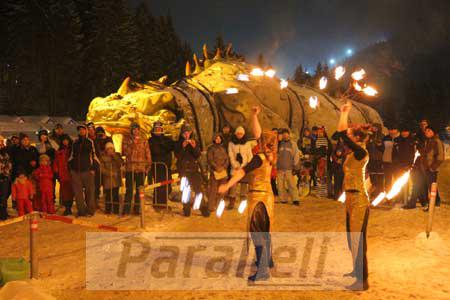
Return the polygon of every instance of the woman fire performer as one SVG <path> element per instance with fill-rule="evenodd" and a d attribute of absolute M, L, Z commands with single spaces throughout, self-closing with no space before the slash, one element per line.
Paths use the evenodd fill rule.
<path fill-rule="evenodd" d="M 345 202 L 346 210 L 346 223 L 348 243 L 352 254 L 353 264 L 353 271 L 345 276 L 356 276 L 356 282 L 347 288 L 354 290 L 368 289 L 367 246 L 366 231 L 368 222 L 370 202 L 365 187 L 365 168 L 369 158 L 368 153 L 365 147 L 368 137 L 365 126 L 358 126 L 348 127 L 348 116 L 352 106 L 351 102 L 347 102 L 341 109 L 340 119 L 337 127 L 337 131 L 332 138 L 337 139 L 341 138 L 344 142 L 351 150 L 344 163 L 344 181 L 343 186 L 346 198 Z"/>
<path fill-rule="evenodd" d="M 273 224 L 274 198 L 271 185 L 271 176 L 272 165 L 276 164 L 277 144 L 277 135 L 271 131 L 263 132 L 258 119 L 258 115 L 261 111 L 260 107 L 255 106 L 252 111 L 252 125 L 253 133 L 258 142 L 258 154 L 253 156 L 252 160 L 243 168 L 234 173 L 232 177 L 228 182 L 219 187 L 219 193 L 223 195 L 234 185 L 238 183 L 246 174 L 252 172 L 249 188 L 248 201 L 248 228 L 255 247 L 257 272 L 248 278 L 249 281 L 256 281 L 265 280 L 270 277 L 269 268 L 273 267 L 271 251 L 271 240 L 270 231 Z"/>

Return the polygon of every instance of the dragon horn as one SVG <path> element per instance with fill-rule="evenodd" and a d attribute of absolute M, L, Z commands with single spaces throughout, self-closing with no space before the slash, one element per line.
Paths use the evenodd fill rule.
<path fill-rule="evenodd" d="M 229 43 L 226 49 L 226 54 L 225 54 L 227 58 L 231 56 L 230 55 L 232 50 L 232 43 Z"/>
<path fill-rule="evenodd" d="M 191 68 L 190 63 L 188 60 L 186 63 L 185 72 L 186 76 L 190 76 L 191 74 Z"/>
<path fill-rule="evenodd" d="M 129 91 L 129 87 L 130 77 L 127 77 L 122 83 L 120 87 L 117 92 L 117 94 L 122 95 L 120 96 L 125 96 Z"/>
<path fill-rule="evenodd" d="M 219 48 L 217 48 L 215 57 L 212 59 L 216 60 L 220 60 L 222 58 L 221 55 L 221 49 Z"/>
<path fill-rule="evenodd" d="M 197 74 L 201 72 L 202 70 L 201 66 L 200 65 L 196 54 L 194 54 L 193 57 L 193 59 L 195 63 L 195 67 L 194 74 Z"/>
<path fill-rule="evenodd" d="M 206 61 L 209 57 L 208 56 L 208 51 L 207 46 L 205 43 L 203 46 L 203 54 Z"/>

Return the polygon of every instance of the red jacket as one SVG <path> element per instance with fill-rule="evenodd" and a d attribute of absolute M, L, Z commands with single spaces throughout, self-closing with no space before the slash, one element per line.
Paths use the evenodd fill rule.
<path fill-rule="evenodd" d="M 53 163 L 53 172 L 58 175 L 60 181 L 70 181 L 71 179 L 70 172 L 68 166 L 68 162 L 70 155 L 70 153 L 71 149 L 64 147 L 62 148 L 61 148 L 56 152 L 55 159 Z"/>
<path fill-rule="evenodd" d="M 27 179 L 23 181 L 17 179 L 13 185 L 12 186 L 12 199 L 15 200 L 30 200 L 34 195 L 33 185 L 32 185 L 31 181 Z"/>
<path fill-rule="evenodd" d="M 33 172 L 33 175 L 41 191 L 49 191 L 53 190 L 53 172 L 50 166 L 41 166 Z"/>

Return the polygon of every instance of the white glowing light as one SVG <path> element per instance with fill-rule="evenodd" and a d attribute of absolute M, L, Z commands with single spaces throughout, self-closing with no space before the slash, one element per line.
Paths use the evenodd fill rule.
<path fill-rule="evenodd" d="M 226 90 L 226 94 L 235 94 L 239 93 L 239 90 L 236 88 L 229 88 Z"/>
<path fill-rule="evenodd" d="M 191 188 L 189 184 L 187 184 L 183 190 L 182 195 L 182 203 L 185 204 L 189 203 L 190 199 L 191 192 Z"/>
<path fill-rule="evenodd" d="M 354 80 L 358 81 L 363 79 L 366 73 L 364 69 L 360 69 L 360 70 L 353 72 L 351 76 Z"/>
<path fill-rule="evenodd" d="M 371 204 L 373 205 L 371 206 L 376 206 L 384 200 L 386 196 L 386 194 L 387 193 L 383 192 L 381 193 L 373 200 Z"/>
<path fill-rule="evenodd" d="M 264 71 L 260 68 L 254 68 L 251 72 L 250 74 L 253 76 L 264 76 Z"/>
<path fill-rule="evenodd" d="M 339 66 L 335 68 L 335 79 L 338 80 L 344 75 L 346 71 L 344 67 L 343 66 Z"/>
<path fill-rule="evenodd" d="M 193 210 L 198 210 L 200 208 L 203 195 L 202 193 L 198 193 L 200 194 L 196 195 L 193 206 Z"/>
<path fill-rule="evenodd" d="M 318 97 L 316 96 L 310 96 L 309 101 L 309 105 L 312 109 L 316 109 L 318 106 Z"/>
<path fill-rule="evenodd" d="M 330 64 L 332 65 L 336 63 L 336 60 L 333 58 L 332 57 L 329 61 Z"/>
<path fill-rule="evenodd" d="M 416 150 L 414 159 L 413 164 L 414 165 L 417 159 L 420 155 L 420 152 L 417 150 Z"/>
<path fill-rule="evenodd" d="M 347 55 L 352 55 L 353 54 L 353 50 L 349 48 L 349 49 L 346 50 Z"/>
<path fill-rule="evenodd" d="M 372 87 L 371 86 L 367 86 L 362 89 L 362 90 L 366 95 L 370 96 L 374 96 L 378 94 L 378 91 Z"/>
<path fill-rule="evenodd" d="M 242 81 L 246 81 L 246 82 L 250 81 L 249 76 L 250 75 L 244 74 L 238 74 L 237 79 L 237 80 Z"/>
<path fill-rule="evenodd" d="M 319 88 L 322 90 L 326 88 L 327 84 L 327 78 L 325 77 L 321 77 L 319 83 Z"/>
<path fill-rule="evenodd" d="M 344 192 L 339 196 L 338 201 L 342 203 L 345 203 L 346 199 L 346 193 Z"/>
<path fill-rule="evenodd" d="M 288 81 L 284 80 L 286 79 L 281 79 L 280 84 L 280 88 L 282 89 L 286 89 L 284 88 L 288 87 Z"/>
<path fill-rule="evenodd" d="M 247 206 L 247 200 L 242 200 L 240 203 L 239 208 L 238 206 L 238 211 L 241 215 L 244 212 Z"/>
<path fill-rule="evenodd" d="M 276 72 L 274 69 L 270 69 L 268 70 L 264 73 L 265 75 L 266 76 L 272 78 L 275 76 Z"/>
<path fill-rule="evenodd" d="M 221 199 L 216 211 L 216 213 L 217 217 L 221 217 L 225 208 L 225 201 L 222 199 Z"/>
<path fill-rule="evenodd" d="M 399 194 L 405 184 L 407 184 L 408 181 L 410 176 L 410 171 L 407 171 L 399 178 L 395 181 L 391 189 L 386 196 L 387 199 L 390 200 L 392 199 Z"/>
<path fill-rule="evenodd" d="M 357 81 L 356 80 L 353 84 L 354 87 L 356 91 L 362 91 L 362 87 L 359 85 Z"/>

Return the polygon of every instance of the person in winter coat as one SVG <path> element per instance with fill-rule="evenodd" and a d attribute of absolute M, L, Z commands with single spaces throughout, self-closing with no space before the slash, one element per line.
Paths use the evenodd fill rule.
<path fill-rule="evenodd" d="M 105 213 L 108 214 L 112 213 L 119 214 L 119 189 L 122 184 L 121 170 L 123 163 L 120 153 L 115 152 L 115 148 L 113 143 L 107 143 L 105 146 L 105 152 L 102 154 L 100 159 L 101 163 L 101 169 L 102 181 L 104 190 L 105 198 Z"/>
<path fill-rule="evenodd" d="M 8 217 L 7 206 L 7 202 L 9 197 L 11 193 L 11 176 L 12 164 L 8 153 L 7 148 L 4 142 L 4 137 L 0 135 L 0 220 L 6 220 Z"/>
<path fill-rule="evenodd" d="M 395 176 L 397 172 L 395 166 L 392 161 L 392 154 L 394 142 L 394 139 L 400 135 L 396 126 L 392 126 L 388 129 L 390 133 L 383 138 L 383 143 L 384 149 L 382 158 L 383 162 L 383 166 L 385 186 L 385 190 L 390 190 Z"/>
<path fill-rule="evenodd" d="M 425 135 L 426 139 L 424 145 L 421 151 L 422 161 L 422 167 L 425 173 L 428 192 L 428 196 L 431 189 L 431 184 L 437 182 L 438 178 L 438 172 L 439 168 L 444 161 L 445 160 L 444 147 L 442 142 L 437 135 L 437 132 L 431 127 L 427 127 L 425 131 Z M 439 191 L 437 191 L 436 200 L 436 206 L 440 207 L 440 198 Z M 426 206 L 425 211 L 428 211 L 428 206 Z M 427 204 L 429 203 L 429 199 L 426 200 Z"/>
<path fill-rule="evenodd" d="M 324 183 L 329 171 L 329 159 L 331 155 L 332 151 L 332 146 L 331 142 L 327 136 L 324 127 L 317 128 L 317 138 L 313 141 L 312 148 L 312 152 L 314 156 L 314 163 L 316 167 L 316 173 L 317 179 L 319 179 L 321 183 Z"/>
<path fill-rule="evenodd" d="M 239 126 L 232 137 L 228 147 L 228 153 L 230 161 L 231 167 L 231 176 L 238 170 L 243 168 L 250 162 L 253 157 L 252 149 L 257 145 L 256 141 L 249 141 L 246 135 L 245 129 L 241 126 Z M 240 196 L 241 200 L 247 197 L 247 193 L 249 180 L 249 174 L 240 181 Z M 228 209 L 233 209 L 236 201 L 237 195 L 237 185 L 233 185 L 230 190 L 228 195 L 229 201 Z"/>
<path fill-rule="evenodd" d="M 54 199 L 53 171 L 51 167 L 50 161 L 50 157 L 45 154 L 42 154 L 39 159 L 39 166 L 33 173 L 33 177 L 36 182 L 37 188 L 39 192 L 39 195 L 37 199 L 34 200 L 38 202 L 37 206 L 41 212 L 52 214 L 55 214 Z"/>
<path fill-rule="evenodd" d="M 75 140 L 72 147 L 71 155 L 69 159 L 69 167 L 72 180 L 72 185 L 74 192 L 77 206 L 78 216 L 94 216 L 96 208 L 95 195 L 95 188 L 94 179 L 96 166 L 99 162 L 96 155 L 94 143 L 91 139 L 87 137 L 87 128 L 84 124 L 77 127 L 78 131 L 78 139 Z"/>
<path fill-rule="evenodd" d="M 181 177 L 186 177 L 189 183 L 191 191 L 197 196 L 201 193 L 203 194 L 203 180 L 198 160 L 201 155 L 201 150 L 198 142 L 194 137 L 192 128 L 188 124 L 184 124 L 181 130 L 179 139 L 176 144 L 175 153 L 177 160 L 177 168 Z M 190 216 L 191 212 L 191 199 L 186 199 L 183 205 L 183 211 L 185 216 Z M 202 214 L 206 217 L 209 216 L 209 212 L 205 203 L 205 199 L 203 199 L 201 209 Z"/>
<path fill-rule="evenodd" d="M 126 158 L 125 168 L 126 172 L 125 176 L 126 182 L 126 193 L 123 214 L 129 214 L 133 212 L 136 214 L 140 214 L 140 208 L 139 187 L 144 186 L 145 177 L 152 163 L 152 158 L 148 142 L 141 134 L 140 127 L 136 122 L 131 125 L 131 130 L 130 135 L 124 138 L 122 146 L 122 153 Z M 132 206 L 132 199 L 134 196 L 134 206 Z"/>
<path fill-rule="evenodd" d="M 56 153 L 54 162 L 53 163 L 53 171 L 58 179 L 60 186 L 60 192 L 61 202 L 65 208 L 63 216 L 72 215 L 72 209 L 74 194 L 71 180 L 72 180 L 69 168 L 69 160 L 71 152 L 72 146 L 72 140 L 68 135 L 64 135 L 60 137 L 61 141 L 61 145 L 59 149 Z"/>
<path fill-rule="evenodd" d="M 311 135 L 311 132 L 308 127 L 303 130 L 303 133 L 299 139 L 297 143 L 298 148 L 301 150 L 304 155 L 311 155 L 312 153 L 313 139 Z"/>
<path fill-rule="evenodd" d="M 343 165 L 345 161 L 345 154 L 346 156 L 345 150 L 343 146 L 337 146 L 332 155 L 331 170 L 332 177 L 334 178 L 333 194 L 335 201 L 339 198 L 343 191 L 343 187 L 344 173 Z"/>
<path fill-rule="evenodd" d="M 104 154 L 105 150 L 105 145 L 108 143 L 113 143 L 112 138 L 107 136 L 104 128 L 99 126 L 95 128 L 95 138 L 94 142 L 96 153 L 99 158 Z M 95 177 L 95 197 L 98 208 L 98 204 L 100 196 L 100 189 L 102 185 L 101 178 L 101 173 L 100 166 L 101 168 L 100 164 L 96 170 Z"/>
<path fill-rule="evenodd" d="M 297 144 L 290 140 L 290 133 L 288 129 L 282 129 L 281 133 L 283 137 L 282 141 L 278 145 L 277 175 L 277 186 L 279 194 L 280 199 L 282 203 L 287 203 L 289 198 L 292 198 L 293 204 L 298 206 L 300 203 L 299 196 L 299 192 L 297 186 L 296 179 L 292 173 L 299 169 L 299 162 L 301 153 L 297 147 Z"/>
<path fill-rule="evenodd" d="M 36 144 L 36 148 L 38 151 L 39 155 L 41 155 L 45 154 L 49 157 L 51 162 L 54 160 L 56 151 L 59 149 L 59 145 L 54 141 L 50 139 L 49 139 L 47 130 L 40 130 L 38 134 L 38 138 L 39 142 Z"/>
<path fill-rule="evenodd" d="M 224 149 L 228 149 L 229 142 L 231 141 L 232 135 L 231 130 L 231 126 L 227 124 L 225 124 L 222 129 L 221 136 L 222 134 L 223 142 L 223 146 L 226 148 Z"/>
<path fill-rule="evenodd" d="M 229 160 L 227 151 L 223 144 L 223 138 L 221 134 L 215 134 L 213 140 L 213 144 L 208 148 L 207 153 L 207 161 L 210 172 L 208 187 L 208 207 L 210 212 L 215 211 L 217 207 L 219 200 L 220 195 L 218 193 L 218 189 L 220 185 L 226 183 L 228 179 L 228 174 L 227 170 L 229 165 Z"/>
<path fill-rule="evenodd" d="M 169 137 L 164 135 L 164 130 L 161 122 L 158 121 L 153 124 L 152 135 L 148 141 L 153 163 L 148 176 L 149 180 L 154 183 L 162 182 L 171 179 L 172 154 L 175 148 L 175 142 Z M 158 209 L 167 204 L 168 198 L 171 192 L 171 185 L 169 184 L 154 189 L 153 203 L 156 204 L 155 209 Z"/>
<path fill-rule="evenodd" d="M 12 198 L 17 204 L 18 215 L 22 217 L 25 213 L 29 213 L 33 212 L 32 204 L 31 200 L 33 199 L 35 193 L 31 181 L 27 177 L 25 169 L 19 169 L 17 172 L 17 177 L 12 187 Z"/>
<path fill-rule="evenodd" d="M 59 145 L 57 146 L 61 146 L 62 144 L 62 138 L 67 135 L 64 133 L 64 129 L 62 124 L 58 123 L 53 130 L 49 138 L 55 143 Z"/>
<path fill-rule="evenodd" d="M 374 123 L 371 128 L 368 142 L 367 143 L 367 150 L 369 154 L 369 161 L 366 168 L 370 178 L 373 189 L 371 195 L 375 196 L 379 194 L 384 191 L 383 161 L 384 144 L 383 143 L 382 126 L 378 123 Z"/>
<path fill-rule="evenodd" d="M 35 168 L 36 170 L 38 164 L 39 154 L 36 148 L 30 144 L 30 140 L 28 136 L 22 133 L 20 140 L 20 146 L 15 150 L 12 158 L 13 170 L 13 175 L 14 179 L 18 174 L 17 173 L 19 169 L 25 172 L 25 176 L 30 176 Z"/>

